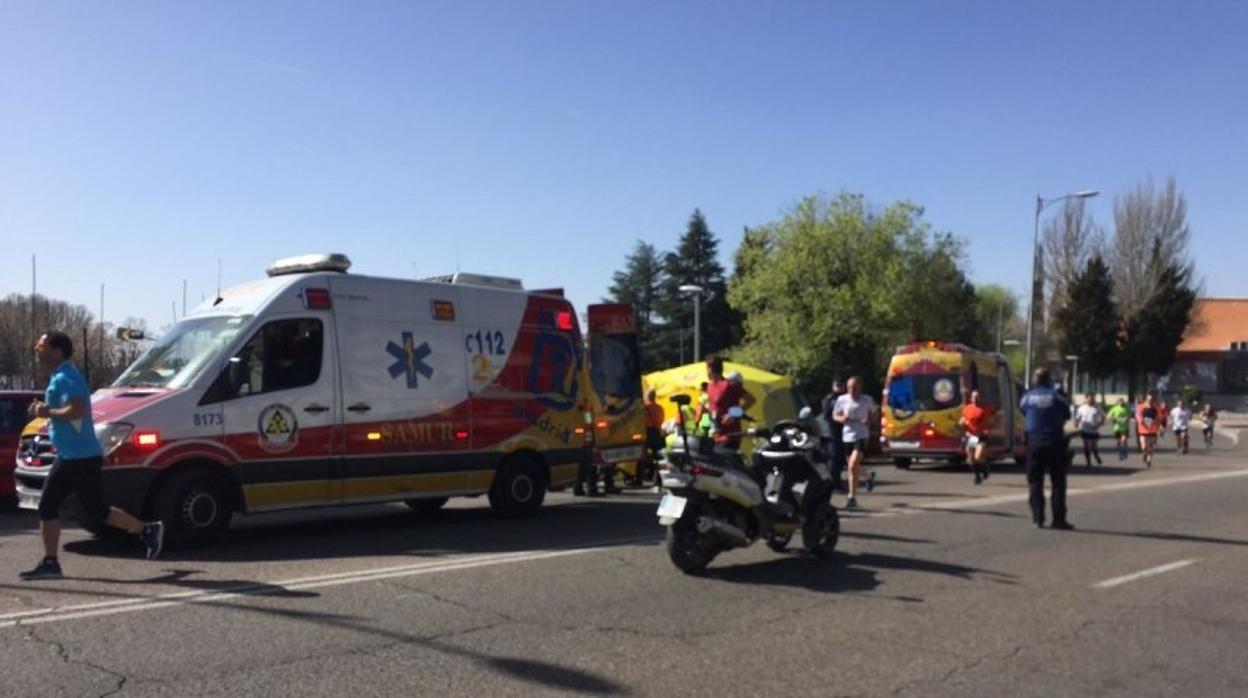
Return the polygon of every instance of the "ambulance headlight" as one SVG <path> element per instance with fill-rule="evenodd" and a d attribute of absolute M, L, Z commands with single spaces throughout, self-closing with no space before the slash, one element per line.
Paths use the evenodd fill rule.
<path fill-rule="evenodd" d="M 104 456 L 109 456 L 126 441 L 133 429 L 133 425 L 125 423 L 116 422 L 95 426 L 95 432 L 96 436 L 102 447 Z"/>

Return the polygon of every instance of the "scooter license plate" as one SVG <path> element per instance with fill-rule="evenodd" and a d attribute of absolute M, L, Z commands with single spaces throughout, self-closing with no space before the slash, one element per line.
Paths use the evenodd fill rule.
<path fill-rule="evenodd" d="M 674 495 L 669 492 L 662 497 L 656 515 L 661 518 L 679 519 L 682 515 L 687 502 L 686 498 Z"/>
<path fill-rule="evenodd" d="M 18 505 L 20 509 L 27 510 L 37 510 L 39 505 L 39 496 L 37 495 L 24 493 L 18 493 Z"/>

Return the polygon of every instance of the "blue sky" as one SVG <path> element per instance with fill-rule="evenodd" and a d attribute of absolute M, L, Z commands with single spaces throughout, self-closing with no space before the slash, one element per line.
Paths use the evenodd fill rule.
<path fill-rule="evenodd" d="M 218 257 L 226 284 L 258 277 L 273 258 L 311 251 L 345 251 L 360 273 L 408 277 L 463 270 L 521 277 L 531 287 L 564 286 L 578 305 L 598 300 L 637 239 L 671 250 L 696 206 L 719 237 L 726 267 L 745 227 L 772 221 L 804 194 L 850 190 L 881 206 L 905 198 L 924 206 L 930 224 L 966 238 L 973 280 L 1026 288 L 1034 197 L 1097 187 L 1090 209 L 1101 224 L 1111 228 L 1112 198 L 1145 178 L 1175 176 L 1188 199 L 1194 259 L 1208 295 L 1247 296 L 1248 146 L 1248 4 L 1209 2 L 554 2 L 12 2 L 0 3 L 0 292 L 30 292 L 30 254 L 38 254 L 40 292 L 97 308 L 100 284 L 106 284 L 106 319 L 137 316 L 165 325 L 186 278 L 192 304 L 215 289 Z"/>

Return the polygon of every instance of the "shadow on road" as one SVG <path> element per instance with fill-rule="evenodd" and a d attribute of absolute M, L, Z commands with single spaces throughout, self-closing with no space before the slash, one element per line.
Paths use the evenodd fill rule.
<path fill-rule="evenodd" d="M 797 587 L 822 593 L 870 591 L 879 586 L 878 572 L 885 570 L 913 571 L 954 577 L 969 580 L 975 577 L 986 577 L 997 583 L 1012 585 L 1017 583 L 1014 575 L 978 568 L 918 558 L 886 555 L 877 553 L 865 553 L 856 555 L 836 554 L 829 560 L 819 560 L 803 554 L 796 554 L 762 563 L 710 568 L 703 574 L 708 578 L 732 583 Z"/>
<path fill-rule="evenodd" d="M 663 532 L 654 516 L 657 498 L 627 495 L 600 499 L 573 500 L 546 506 L 538 516 L 502 522 L 487 506 L 451 507 L 432 517 L 419 517 L 402 505 L 385 505 L 268 515 L 239 519 L 220 543 L 181 550 L 169 550 L 161 559 L 194 562 L 262 562 L 386 556 L 435 558 L 451 554 L 480 554 L 592 545 L 633 544 L 640 538 L 661 538 Z M 72 541 L 64 545 L 67 551 L 90 556 L 133 557 L 140 554 L 136 542 L 129 535 Z"/>
<path fill-rule="evenodd" d="M 842 538 L 852 538 L 868 540 L 873 540 L 914 544 L 933 544 L 936 542 L 928 539 L 919 539 L 883 534 L 859 532 L 851 532 L 843 530 L 839 533 Z"/>
<path fill-rule="evenodd" d="M 935 507 L 913 506 L 898 503 L 893 507 L 940 513 L 948 513 L 964 515 L 990 516 L 1004 518 L 1018 518 L 1023 515 L 1017 514 L 999 511 L 975 509 L 965 509 L 942 507 Z"/>
<path fill-rule="evenodd" d="M 375 626 L 353 616 L 319 613 L 310 613 L 288 609 L 252 606 L 227 602 L 210 601 L 203 604 L 240 611 L 345 630 L 471 661 L 484 668 L 545 690 L 563 690 L 596 695 L 628 695 L 632 693 L 626 687 L 600 675 L 539 660 L 519 657 L 493 655 L 444 642 L 440 636 L 421 636 L 411 633 Z M 461 636 L 512 622 L 504 617 L 497 622 L 447 633 L 446 637 Z"/>
<path fill-rule="evenodd" d="M 1149 531 L 1139 531 L 1133 532 L 1100 530 L 1096 529 L 1078 528 L 1075 533 L 1138 538 L 1166 541 L 1173 541 L 1238 546 L 1248 546 L 1248 540 L 1231 539 L 1205 536 L 1196 536 L 1184 534 Z"/>

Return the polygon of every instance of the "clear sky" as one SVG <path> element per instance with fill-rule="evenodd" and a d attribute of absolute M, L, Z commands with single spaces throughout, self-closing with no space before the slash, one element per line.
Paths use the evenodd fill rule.
<path fill-rule="evenodd" d="M 8 2 L 0 9 L 0 294 L 30 291 L 30 255 L 39 255 L 39 292 L 96 308 L 105 283 L 107 320 L 140 315 L 157 327 L 168 322 L 186 278 L 192 304 L 215 289 L 218 257 L 226 285 L 260 276 L 272 258 L 313 251 L 347 252 L 360 273 L 409 277 L 463 270 L 521 277 L 531 287 L 564 286 L 578 305 L 599 300 L 637 239 L 672 250 L 695 206 L 704 211 L 728 266 L 744 227 L 771 221 L 804 194 L 852 190 L 881 206 L 903 197 L 924 206 L 929 223 L 967 238 L 972 278 L 1024 290 L 1028 278 L 1034 197 L 1093 187 L 1104 193 L 1089 203 L 1097 221 L 1111 228 L 1112 198 L 1145 178 L 1175 176 L 1187 196 L 1196 266 L 1208 295 L 1248 297 L 1248 4 L 1233 2 L 607 2 L 602 0 L 465 2 Z"/>

